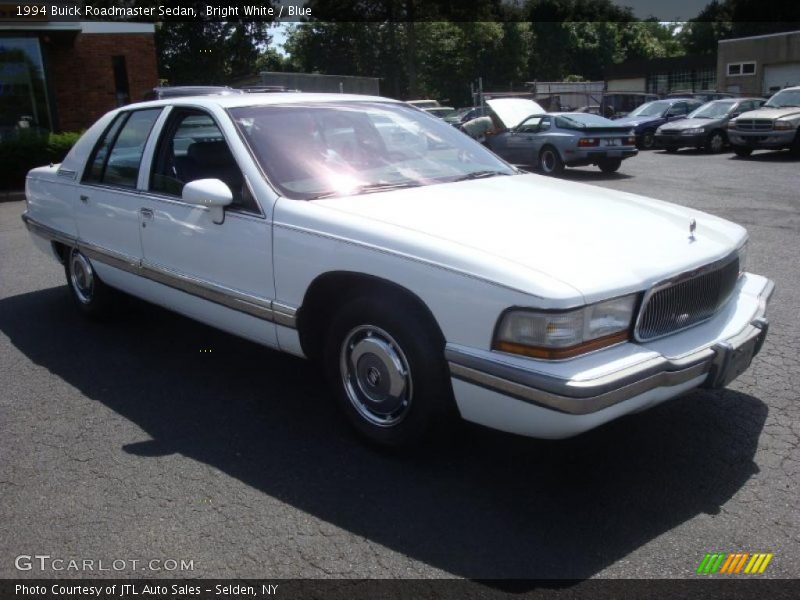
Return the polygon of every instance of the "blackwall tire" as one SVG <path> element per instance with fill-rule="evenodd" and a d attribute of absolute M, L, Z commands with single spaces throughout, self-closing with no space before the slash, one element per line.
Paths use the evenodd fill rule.
<path fill-rule="evenodd" d="M 451 415 L 452 393 L 447 365 L 444 356 L 444 341 L 427 313 L 405 299 L 393 296 L 374 295 L 359 297 L 345 304 L 334 317 L 328 330 L 323 359 L 327 379 L 346 418 L 361 437 L 377 445 L 390 448 L 408 448 L 418 445 Z"/>

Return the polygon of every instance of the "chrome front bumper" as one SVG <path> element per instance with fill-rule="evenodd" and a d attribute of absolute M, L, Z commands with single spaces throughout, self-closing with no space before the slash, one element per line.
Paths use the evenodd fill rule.
<path fill-rule="evenodd" d="M 714 340 L 700 349 L 673 359 L 659 355 L 611 373 L 588 379 L 572 379 L 545 372 L 534 367 L 524 369 L 518 359 L 511 361 L 506 354 L 479 352 L 449 343 L 446 348 L 446 357 L 453 378 L 524 402 L 569 415 L 586 415 L 600 411 L 658 388 L 678 387 L 693 380 L 701 380 L 704 387 L 724 387 L 744 371 L 761 348 L 767 334 L 766 306 L 774 289 L 774 282 L 765 279 L 765 284 L 758 297 L 758 308 L 756 313 L 738 333 L 722 339 Z"/>

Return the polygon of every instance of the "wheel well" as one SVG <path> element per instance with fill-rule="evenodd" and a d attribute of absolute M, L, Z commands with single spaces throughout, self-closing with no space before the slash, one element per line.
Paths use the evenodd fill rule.
<path fill-rule="evenodd" d="M 332 319 L 340 308 L 349 301 L 365 295 L 382 295 L 394 300 L 407 303 L 427 318 L 444 345 L 444 337 L 432 313 L 425 303 L 415 294 L 402 286 L 381 278 L 360 273 L 339 271 L 321 274 L 309 286 L 297 315 L 297 325 L 301 346 L 306 356 L 313 360 L 321 358 L 327 331 Z"/>
<path fill-rule="evenodd" d="M 54 254 L 61 264 L 65 264 L 67 260 L 68 255 L 70 248 L 66 245 L 62 243 L 53 241 L 52 246 Z"/>

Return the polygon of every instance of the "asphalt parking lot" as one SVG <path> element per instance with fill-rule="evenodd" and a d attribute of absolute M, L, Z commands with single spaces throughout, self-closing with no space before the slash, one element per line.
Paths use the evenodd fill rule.
<path fill-rule="evenodd" d="M 619 174 L 606 175 L 595 168 L 568 170 L 564 178 L 652 196 L 703 210 L 747 225 L 751 235 L 749 269 L 775 279 L 770 335 L 751 369 L 724 391 L 700 391 L 570 440 L 546 443 L 465 426 L 419 455 L 403 458 L 378 453 L 355 441 L 338 415 L 317 372 L 308 363 L 261 348 L 157 308 L 131 301 L 117 320 L 101 324 L 84 322 L 68 301 L 60 267 L 35 249 L 21 223 L 22 201 L 0 204 L 0 577 L 109 576 L 109 572 L 17 571 L 16 556 L 42 554 L 68 560 L 127 561 L 120 575 L 215 577 L 452 577 L 487 578 L 692 577 L 705 552 L 774 552 L 766 577 L 799 577 L 800 569 L 800 160 L 785 153 L 756 153 L 750 160 L 686 150 L 672 156 L 656 150 L 624 162 Z M 149 560 L 193 561 L 191 571 L 142 571 Z"/>

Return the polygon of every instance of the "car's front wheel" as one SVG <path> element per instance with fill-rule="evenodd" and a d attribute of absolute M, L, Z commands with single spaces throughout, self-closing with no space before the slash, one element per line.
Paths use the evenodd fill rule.
<path fill-rule="evenodd" d="M 752 153 L 752 148 L 745 147 L 739 146 L 734 146 L 733 149 L 735 154 L 740 157 L 749 157 Z"/>
<path fill-rule="evenodd" d="M 94 318 L 100 318 L 108 315 L 111 308 L 113 292 L 97 275 L 90 260 L 76 248 L 71 248 L 65 252 L 65 272 L 70 295 L 80 311 L 87 316 Z"/>
<path fill-rule="evenodd" d="M 725 138 L 723 133 L 719 131 L 715 131 L 710 134 L 706 143 L 706 148 L 708 152 L 716 154 L 721 152 L 724 148 L 725 144 Z"/>
<path fill-rule="evenodd" d="M 444 342 L 428 315 L 420 308 L 402 298 L 375 294 L 360 297 L 345 304 L 337 313 L 330 326 L 325 346 L 324 361 L 327 378 L 347 419 L 360 435 L 372 442 L 389 447 L 408 447 L 422 440 L 447 414 L 452 395 L 444 352 Z"/>
<path fill-rule="evenodd" d="M 598 166 L 602 172 L 607 173 L 612 173 L 618 171 L 621 165 L 622 160 L 618 158 L 607 158 L 599 161 Z"/>
<path fill-rule="evenodd" d="M 564 164 L 557 150 L 551 146 L 545 146 L 541 151 L 539 155 L 539 168 L 544 174 L 551 175 L 557 175 L 562 173 L 564 169 Z"/>

